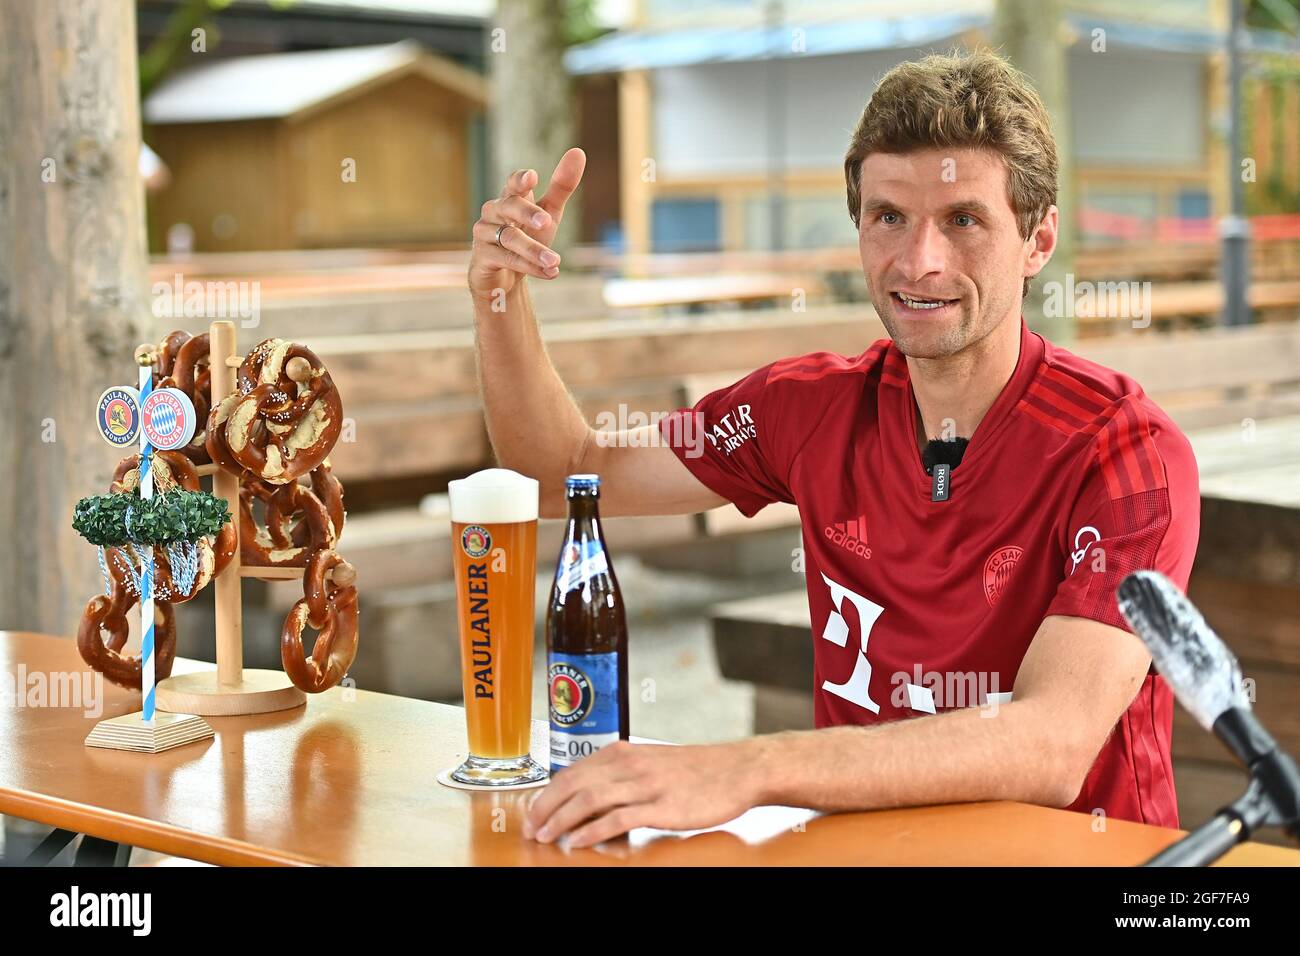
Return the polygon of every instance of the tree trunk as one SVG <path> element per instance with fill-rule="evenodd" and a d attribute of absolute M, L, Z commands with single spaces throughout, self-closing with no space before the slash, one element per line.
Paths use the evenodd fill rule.
<path fill-rule="evenodd" d="M 536 168 L 540 182 L 535 194 L 539 199 L 548 185 L 551 173 L 564 151 L 576 144 L 571 83 L 563 65 L 564 44 L 564 0 L 499 0 L 494 25 L 487 38 L 491 98 L 491 179 L 488 186 L 494 196 L 514 170 Z M 561 255 L 576 240 L 580 221 L 581 187 L 569 203 L 554 244 Z"/>
<path fill-rule="evenodd" d="M 104 589 L 93 548 L 70 529 L 73 505 L 83 495 L 106 492 L 113 466 L 121 456 L 98 436 L 95 404 L 104 387 L 137 383 L 133 349 L 153 332 L 146 295 L 147 270 L 143 188 L 138 172 L 140 137 L 134 2 L 127 0 L 0 0 L 0 223 L 0 450 L 0 628 L 71 634 L 86 600 Z"/>
<path fill-rule="evenodd" d="M 1074 272 L 1074 249 L 1077 230 L 1067 63 L 1068 49 L 1064 41 L 1065 24 L 1062 18 L 1059 0 L 997 0 L 993 28 L 993 47 L 1032 80 L 1052 119 L 1058 155 L 1058 205 L 1060 227 L 1057 248 L 1047 266 L 1033 281 L 1030 293 L 1024 304 L 1024 313 L 1030 326 L 1054 342 L 1065 343 L 1073 339 L 1075 323 L 1071 307 L 1064 316 L 1046 316 L 1043 309 L 1044 289 L 1048 283 L 1064 283 L 1066 274 Z"/>

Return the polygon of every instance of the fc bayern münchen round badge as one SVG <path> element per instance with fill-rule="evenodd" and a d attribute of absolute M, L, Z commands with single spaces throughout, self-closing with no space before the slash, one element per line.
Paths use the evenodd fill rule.
<path fill-rule="evenodd" d="M 111 445 L 118 447 L 128 446 L 136 442 L 138 438 L 141 418 L 137 390 L 128 386 L 113 386 L 104 390 L 97 403 L 97 423 L 101 436 Z"/>
<path fill-rule="evenodd" d="M 172 450 L 184 447 L 192 440 L 196 429 L 196 414 L 191 400 L 177 388 L 160 388 L 151 392 L 144 402 L 141 411 L 141 426 L 149 443 L 157 450 Z"/>

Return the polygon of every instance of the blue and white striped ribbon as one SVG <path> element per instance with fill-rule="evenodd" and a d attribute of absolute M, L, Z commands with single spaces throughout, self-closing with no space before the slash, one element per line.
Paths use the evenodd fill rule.
<path fill-rule="evenodd" d="M 153 720 L 155 709 L 155 679 L 154 646 L 155 630 L 153 588 L 153 550 L 150 545 L 141 549 L 142 570 L 140 596 L 141 618 L 141 644 L 143 719 L 150 724 Z M 140 434 L 140 495 L 142 499 L 150 499 L 153 495 L 153 477 L 151 467 L 152 448 L 146 434 L 142 415 Z M 152 390 L 152 365 L 144 365 L 139 368 L 139 402 L 142 409 Z"/>

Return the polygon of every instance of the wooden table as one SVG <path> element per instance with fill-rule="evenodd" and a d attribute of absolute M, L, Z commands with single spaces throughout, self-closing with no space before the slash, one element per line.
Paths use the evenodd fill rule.
<path fill-rule="evenodd" d="M 991 865 L 1133 865 L 1175 841 L 1181 832 L 1112 820 L 1104 833 L 1094 833 L 1089 815 L 1003 802 L 820 816 L 792 808 L 758 807 L 722 828 L 688 835 L 641 829 L 600 849 L 568 851 L 522 839 L 521 821 L 532 792 L 474 793 L 444 788 L 435 782 L 435 773 L 458 762 L 465 750 L 464 711 L 456 707 L 339 687 L 310 698 L 305 708 L 251 717 L 209 718 L 217 738 L 154 756 L 86 748 L 82 742 L 96 720 L 137 710 L 139 697 L 104 683 L 102 715 L 86 717 L 82 707 L 18 707 L 15 700 L 0 708 L 0 812 L 113 841 L 219 864 L 464 865 Z M 25 632 L 0 632 L 0 687 L 9 689 L 21 675 L 81 674 L 86 670 L 71 640 Z M 1223 862 L 1241 865 L 1300 865 L 1300 852 L 1248 843 L 1233 850 Z M 546 726 L 534 726 L 533 754 L 545 755 Z M 176 673 L 212 666 L 178 659 Z"/>

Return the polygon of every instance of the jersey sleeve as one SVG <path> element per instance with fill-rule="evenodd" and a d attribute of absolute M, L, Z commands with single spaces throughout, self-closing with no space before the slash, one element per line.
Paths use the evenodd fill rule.
<path fill-rule="evenodd" d="M 1063 579 L 1045 614 L 1078 616 L 1132 631 L 1118 608 L 1117 588 L 1129 573 L 1142 569 L 1157 569 L 1185 592 L 1193 563 L 1199 534 L 1199 481 L 1194 454 L 1186 438 L 1166 419 L 1154 419 L 1132 395 L 1115 404 L 1090 447 L 1081 484 L 1070 509 L 1064 533 Z"/>
<path fill-rule="evenodd" d="M 755 371 L 736 382 L 705 395 L 691 408 L 680 408 L 659 421 L 660 436 L 696 478 L 719 495 L 731 501 L 747 517 L 751 517 L 771 502 L 794 502 L 788 483 L 796 436 L 789 435 L 786 424 L 788 411 L 782 401 L 791 395 L 769 381 L 772 364 Z"/>

